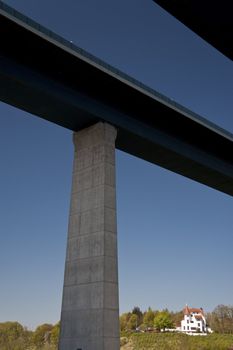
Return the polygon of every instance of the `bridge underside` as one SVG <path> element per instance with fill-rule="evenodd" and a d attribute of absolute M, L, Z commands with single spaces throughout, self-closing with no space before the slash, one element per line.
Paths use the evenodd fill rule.
<path fill-rule="evenodd" d="M 116 127 L 118 131 L 116 146 L 119 149 L 228 194 L 233 196 L 233 163 L 232 159 L 233 149 L 232 135 L 212 124 L 183 107 L 104 63 L 20 14 L 12 11 L 9 7 L 0 2 L 1 39 L 0 54 L 0 100 L 52 122 L 75 131 L 85 128 L 97 122 L 102 121 L 109 123 Z"/>
<path fill-rule="evenodd" d="M 204 1 L 190 0 L 186 1 L 182 0 L 175 0 L 171 1 L 163 0 L 152 0 L 162 7 L 210 44 L 233 61 L 233 48 L 232 44 L 233 40 L 233 30 L 232 11 L 233 9 L 232 2 L 228 0 L 216 1 Z"/>

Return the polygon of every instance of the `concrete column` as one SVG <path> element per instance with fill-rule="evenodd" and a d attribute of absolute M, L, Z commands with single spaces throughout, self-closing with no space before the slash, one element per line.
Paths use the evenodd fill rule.
<path fill-rule="evenodd" d="M 115 181 L 115 149 L 116 129 L 108 124 L 100 122 L 84 130 L 74 133 L 74 139 L 75 151 L 71 202 L 64 284 L 61 319 L 61 332 L 59 346 L 59 350 L 119 350 L 119 313 L 118 290 L 117 249 L 116 204 Z"/>

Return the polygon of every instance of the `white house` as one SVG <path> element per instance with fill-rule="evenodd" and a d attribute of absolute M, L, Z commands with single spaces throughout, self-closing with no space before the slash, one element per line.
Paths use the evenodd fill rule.
<path fill-rule="evenodd" d="M 184 313 L 184 318 L 181 322 L 181 331 L 187 333 L 207 333 L 207 326 L 206 321 L 203 310 L 202 308 L 189 308 L 186 304 L 186 306 L 183 311 Z"/>

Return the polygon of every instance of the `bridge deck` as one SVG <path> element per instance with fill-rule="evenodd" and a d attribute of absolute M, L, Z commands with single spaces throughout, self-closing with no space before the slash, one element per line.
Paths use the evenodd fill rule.
<path fill-rule="evenodd" d="M 193 0 L 183 1 L 185 0 L 174 0 L 170 1 L 164 0 L 152 0 L 174 16 L 193 31 L 230 59 L 233 60 L 233 23 L 232 18 L 233 6 L 232 1 L 226 0 L 217 1 L 207 0 L 203 1 Z"/>
<path fill-rule="evenodd" d="M 196 114 L 112 67 L 74 45 L 0 2 L 1 43 L 0 48 L 0 100 L 38 116 L 72 130 L 78 130 L 88 126 L 100 120 L 113 124 L 118 128 L 117 148 L 226 193 L 233 195 L 233 136 L 226 131 L 207 121 Z"/>

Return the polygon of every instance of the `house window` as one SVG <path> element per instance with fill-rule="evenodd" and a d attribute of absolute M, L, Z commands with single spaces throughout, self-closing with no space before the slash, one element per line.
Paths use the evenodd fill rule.
<path fill-rule="evenodd" d="M 198 324 L 199 328 L 200 326 L 200 321 Z"/>
<path fill-rule="evenodd" d="M 189 323 L 189 320 L 187 320 L 187 323 Z"/>
<path fill-rule="evenodd" d="M 185 326 L 183 328 L 185 331 Z"/>
<path fill-rule="evenodd" d="M 189 330 L 189 326 L 187 326 L 187 330 Z"/>

